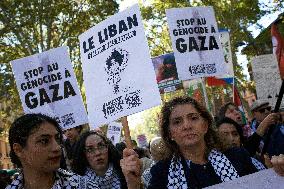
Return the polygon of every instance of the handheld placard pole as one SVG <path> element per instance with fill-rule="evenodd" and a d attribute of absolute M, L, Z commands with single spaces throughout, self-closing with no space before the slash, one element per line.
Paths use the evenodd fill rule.
<path fill-rule="evenodd" d="M 283 98 L 284 90 L 284 80 L 282 80 L 282 82 L 279 94 L 277 100 L 275 107 L 273 111 L 274 113 L 279 112 L 280 106 Z M 266 153 L 267 148 L 271 137 L 273 131 L 275 127 L 275 125 L 271 126 L 273 127 L 270 127 L 267 133 L 267 136 L 265 140 L 264 139 L 264 144 L 262 152 L 262 154 Z"/>
<path fill-rule="evenodd" d="M 128 125 L 127 116 L 125 116 L 121 118 L 122 122 L 122 124 L 124 132 L 125 141 L 127 146 L 127 148 L 132 149 L 132 144 L 131 140 L 129 127 Z"/>
<path fill-rule="evenodd" d="M 283 98 L 284 90 L 284 80 L 282 80 L 282 84 L 280 90 L 277 100 L 274 110 L 274 112 L 279 112 L 280 106 Z"/>

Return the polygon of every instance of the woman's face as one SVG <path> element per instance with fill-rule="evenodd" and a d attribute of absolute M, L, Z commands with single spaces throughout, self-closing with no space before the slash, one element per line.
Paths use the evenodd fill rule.
<path fill-rule="evenodd" d="M 65 135 L 72 143 L 76 142 L 76 141 L 80 135 L 80 133 L 78 129 L 79 128 L 69 128 L 71 129 L 67 129 L 64 134 L 65 134 Z"/>
<path fill-rule="evenodd" d="M 48 172 L 52 172 L 56 170 L 60 167 L 61 151 L 61 145 L 60 147 L 61 140 L 60 133 L 56 130 L 55 126 L 47 122 L 40 124 L 40 126 L 33 130 L 27 140 L 25 147 L 22 147 L 17 143 L 13 145 L 14 150 L 16 154 L 19 158 L 24 169 L 28 170 L 29 169 L 36 171 L 43 172 L 41 171 Z"/>
<path fill-rule="evenodd" d="M 178 105 L 174 107 L 170 115 L 169 122 L 169 124 L 171 139 L 175 141 L 181 149 L 182 148 L 191 146 L 195 146 L 196 144 L 200 144 L 204 142 L 204 136 L 207 132 L 208 128 L 208 126 L 207 122 L 191 104 L 185 104 L 183 105 Z"/>
<path fill-rule="evenodd" d="M 108 146 L 100 136 L 94 134 L 89 136 L 88 136 L 85 143 L 85 149 L 86 157 L 90 167 L 91 168 L 98 174 L 103 174 L 107 171 L 108 167 Z"/>
<path fill-rule="evenodd" d="M 225 116 L 233 120 L 239 124 L 241 125 L 243 124 L 242 121 L 242 116 L 240 112 L 237 107 L 233 106 L 234 105 L 229 105 L 228 108 L 225 113 Z"/>
<path fill-rule="evenodd" d="M 240 139 L 240 135 L 238 134 L 237 130 L 234 125 L 228 123 L 224 123 L 219 126 L 218 131 L 224 144 L 226 148 L 236 147 L 240 147 L 241 145 Z"/>

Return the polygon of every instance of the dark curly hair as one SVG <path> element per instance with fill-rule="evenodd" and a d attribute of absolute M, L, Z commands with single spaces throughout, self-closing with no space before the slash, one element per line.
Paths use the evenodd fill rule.
<path fill-rule="evenodd" d="M 204 138 L 206 145 L 206 154 L 210 154 L 208 153 L 213 149 L 215 149 L 223 151 L 222 143 L 221 143 L 219 139 L 216 131 L 214 127 L 213 126 L 213 119 L 212 117 L 205 107 L 203 106 L 194 99 L 190 97 L 177 97 L 165 103 L 161 110 L 160 123 L 159 121 L 161 131 L 161 135 L 166 145 L 170 150 L 171 152 L 170 156 L 174 154 L 177 155 L 181 155 L 181 153 L 179 147 L 175 141 L 171 140 L 171 137 L 169 125 L 170 121 L 169 119 L 173 109 L 178 105 L 182 105 L 191 104 L 200 114 L 207 122 L 208 124 L 208 130 L 204 137 Z"/>
<path fill-rule="evenodd" d="M 85 154 L 85 143 L 88 137 L 92 135 L 96 135 L 99 136 L 108 147 L 108 159 L 113 165 L 114 170 L 115 170 L 119 177 L 122 189 L 123 188 L 127 188 L 126 182 L 120 166 L 120 161 L 122 158 L 121 154 L 119 152 L 112 143 L 107 137 L 95 131 L 88 131 L 82 134 L 77 142 L 75 147 L 72 165 L 72 170 L 76 173 L 82 176 L 84 176 L 85 173 L 89 164 Z"/>
<path fill-rule="evenodd" d="M 18 168 L 19 167 L 23 167 L 18 157 L 15 153 L 13 149 L 13 144 L 17 143 L 24 147 L 26 146 L 26 141 L 27 143 L 28 138 L 35 129 L 39 128 L 40 125 L 47 122 L 48 123 L 53 124 L 56 129 L 59 133 L 62 141 L 62 131 L 59 125 L 56 120 L 46 115 L 44 115 L 39 113 L 37 113 L 32 114 L 27 114 L 20 117 L 15 120 L 12 124 L 9 130 L 9 142 L 11 151 L 10 152 L 10 156 L 12 163 L 16 164 Z"/>

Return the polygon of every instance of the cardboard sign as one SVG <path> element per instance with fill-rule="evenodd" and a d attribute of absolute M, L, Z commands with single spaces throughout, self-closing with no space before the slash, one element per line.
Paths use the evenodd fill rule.
<path fill-rule="evenodd" d="M 62 128 L 65 129 L 71 128 L 88 122 L 86 111 L 82 99 L 81 95 L 68 53 L 68 47 L 64 46 L 64 47 L 55 48 L 48 51 L 13 61 L 11 63 L 13 71 L 23 108 L 25 113 L 42 113 L 56 118 Z"/>
<path fill-rule="evenodd" d="M 220 30 L 219 31 L 220 37 L 220 41 L 221 43 L 224 55 L 225 63 L 225 73 L 224 75 L 220 75 L 219 78 L 223 78 L 234 77 L 234 72 L 233 68 L 232 55 L 231 49 L 230 38 L 229 31 L 224 29 Z"/>
<path fill-rule="evenodd" d="M 208 189 L 218 189 L 222 188 L 237 189 L 248 189 L 246 188 L 253 189 L 278 189 L 283 188 L 284 184 L 284 177 L 282 177 L 276 174 L 273 170 L 274 169 L 268 169 L 266 170 L 260 171 L 256 173 L 241 177 L 237 179 L 229 181 L 219 184 L 208 187 L 205 188 Z"/>
<path fill-rule="evenodd" d="M 122 128 L 122 124 L 121 123 L 113 122 L 109 124 L 108 127 L 107 134 L 107 138 L 111 140 L 111 141 L 114 145 L 120 142 L 121 132 Z"/>
<path fill-rule="evenodd" d="M 152 58 L 152 60 L 156 75 L 156 78 L 161 95 L 162 94 L 166 92 L 171 92 L 180 89 L 182 89 L 182 84 L 181 80 L 178 80 L 178 76 L 177 71 L 175 60 L 174 53 L 168 53 L 170 54 L 166 54 L 156 57 Z"/>
<path fill-rule="evenodd" d="M 214 11 L 212 7 L 192 7 L 188 8 L 175 8 L 166 10 L 167 17 L 171 39 L 175 56 L 179 78 L 181 80 L 185 80 L 209 76 L 216 76 L 225 74 L 223 49 L 220 42 L 218 30 L 214 14 Z"/>
<path fill-rule="evenodd" d="M 258 100 L 263 101 L 267 101 L 269 102 L 271 106 L 275 106 L 280 89 L 281 85 L 281 81 L 277 60 L 274 54 L 268 54 L 266 55 L 262 55 L 254 57 L 252 61 L 252 67 L 254 80 L 256 85 L 256 89 Z M 283 102 L 282 100 L 281 106 L 283 107 Z"/>
<path fill-rule="evenodd" d="M 155 73 L 153 68 L 145 35 L 139 7 L 137 4 L 130 8 L 113 16 L 98 24 L 79 36 L 80 42 L 81 55 L 83 66 L 84 84 L 86 89 L 87 105 L 89 118 L 91 127 L 97 127 L 103 124 L 108 123 L 121 117 L 125 116 L 159 105 L 161 101 L 159 92 L 155 77 Z"/>

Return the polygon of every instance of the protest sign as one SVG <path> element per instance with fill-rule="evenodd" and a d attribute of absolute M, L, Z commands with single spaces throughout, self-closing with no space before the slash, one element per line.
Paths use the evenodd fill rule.
<path fill-rule="evenodd" d="M 108 127 L 107 134 L 107 138 L 111 140 L 111 141 L 114 145 L 120 142 L 121 132 L 122 128 L 122 124 L 117 122 L 113 122 L 109 124 Z"/>
<path fill-rule="evenodd" d="M 224 29 L 220 29 L 219 32 L 220 36 L 220 40 L 223 51 L 225 63 L 224 65 L 225 67 L 225 74 L 217 77 L 222 78 L 234 77 L 234 72 L 233 68 L 232 55 L 231 49 L 230 38 L 229 31 Z"/>
<path fill-rule="evenodd" d="M 237 179 L 229 181 L 219 184 L 208 187 L 205 188 L 208 189 L 218 189 L 222 188 L 237 189 L 249 189 L 274 189 L 283 188 L 284 184 L 284 178 L 276 174 L 274 170 L 272 169 L 268 169 L 266 170 L 260 171 L 256 173 L 241 177 Z"/>
<path fill-rule="evenodd" d="M 55 48 L 48 51 L 12 61 L 11 63 L 18 90 L 19 92 L 23 107 L 25 113 L 42 113 L 56 118 L 62 128 L 65 129 L 71 128 L 88 122 L 87 115 L 77 83 L 76 79 L 68 53 L 68 47 L 64 46 L 64 47 Z"/>
<path fill-rule="evenodd" d="M 166 12 L 172 44 L 176 61 L 177 69 L 180 80 L 185 80 L 208 76 L 216 76 L 225 74 L 224 57 L 219 37 L 219 34 L 214 14 L 214 11 L 212 7 L 192 7 L 188 8 L 179 8 L 167 9 Z"/>
<path fill-rule="evenodd" d="M 168 53 L 170 54 L 166 54 L 156 57 L 152 58 L 152 60 L 156 75 L 156 78 L 161 95 L 162 94 L 165 92 L 171 92 L 180 89 L 182 89 L 182 84 L 181 80 L 178 80 L 178 76 L 176 66 L 175 60 L 174 53 Z"/>
<path fill-rule="evenodd" d="M 141 134 L 137 136 L 138 143 L 139 147 L 144 148 L 146 148 L 148 145 L 147 139 L 145 134 Z"/>
<path fill-rule="evenodd" d="M 262 55 L 254 57 L 252 61 L 252 67 L 254 80 L 256 85 L 256 89 L 258 100 L 263 101 L 268 101 L 272 107 L 276 104 L 276 103 L 278 95 L 280 90 L 281 84 L 281 80 L 277 60 L 274 54 L 268 54 L 266 55 Z M 283 101 L 282 103 L 282 108 L 283 106 Z"/>
<path fill-rule="evenodd" d="M 108 123 L 121 117 L 138 112 L 160 104 L 161 100 L 155 77 L 155 73 L 152 65 L 139 8 L 137 4 L 113 16 L 98 24 L 79 36 L 80 44 L 81 56 L 83 67 L 84 84 L 86 89 L 86 96 L 89 119 L 91 127 L 97 127 L 103 124 Z"/>

